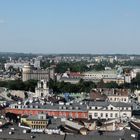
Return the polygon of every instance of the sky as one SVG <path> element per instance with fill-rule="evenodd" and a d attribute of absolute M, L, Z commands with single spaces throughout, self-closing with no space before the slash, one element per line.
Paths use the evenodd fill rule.
<path fill-rule="evenodd" d="M 36 53 L 79 53 L 102 54 L 113 54 L 117 53 L 130 54 L 140 54 L 140 0 L 0 0 L 0 52 L 13 52 Z"/>

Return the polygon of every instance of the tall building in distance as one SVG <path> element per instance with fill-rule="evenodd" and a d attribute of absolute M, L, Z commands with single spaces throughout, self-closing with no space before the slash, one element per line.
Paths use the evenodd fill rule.
<path fill-rule="evenodd" d="M 50 67 L 44 70 L 45 69 L 39 69 L 35 70 L 29 63 L 25 65 L 24 66 L 22 70 L 22 81 L 27 81 L 32 79 L 36 80 L 40 80 L 44 79 L 48 81 L 49 81 L 50 78 L 53 79 L 55 78 L 54 67 Z"/>

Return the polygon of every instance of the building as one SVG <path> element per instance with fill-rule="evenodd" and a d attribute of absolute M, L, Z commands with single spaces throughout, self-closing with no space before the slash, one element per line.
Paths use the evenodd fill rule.
<path fill-rule="evenodd" d="M 136 77 L 139 72 L 140 74 L 140 68 L 136 68 L 132 70 L 131 73 L 131 77 L 132 79 Z"/>
<path fill-rule="evenodd" d="M 117 71 L 113 70 L 106 70 L 104 71 L 91 71 L 82 73 L 82 75 L 83 79 L 88 80 L 100 80 L 104 78 L 117 78 Z"/>
<path fill-rule="evenodd" d="M 49 90 L 48 81 L 44 80 L 40 80 L 42 81 L 39 81 L 36 88 L 35 87 L 35 92 L 34 96 L 37 97 L 45 97 L 49 95 L 50 94 Z"/>
<path fill-rule="evenodd" d="M 62 76 L 57 80 L 67 82 L 74 84 L 76 84 L 80 81 L 81 77 L 81 73 L 79 72 L 72 72 L 69 70 L 67 71 L 64 73 L 63 72 Z"/>
<path fill-rule="evenodd" d="M 75 84 L 79 83 L 80 79 L 81 78 L 68 78 L 62 77 L 58 80 L 61 82 L 63 81 L 67 83 Z"/>
<path fill-rule="evenodd" d="M 97 101 L 106 101 L 107 100 L 107 96 L 106 95 L 102 93 L 100 89 L 92 89 L 89 95 L 90 99 L 88 100 Z"/>
<path fill-rule="evenodd" d="M 125 82 L 125 80 L 123 76 L 122 77 L 112 78 L 103 78 L 103 82 L 106 83 L 114 82 L 118 84 L 118 85 L 126 83 Z"/>
<path fill-rule="evenodd" d="M 126 76 L 125 74 L 125 83 L 131 83 L 131 76 L 127 74 Z"/>
<path fill-rule="evenodd" d="M 76 104 L 76 103 L 71 105 L 69 104 L 59 103 L 61 104 L 50 103 L 52 104 L 48 104 L 44 105 L 46 104 L 34 103 L 32 103 L 28 105 L 22 104 L 11 104 L 7 109 L 6 107 L 5 112 L 9 112 L 17 114 L 22 116 L 25 115 L 32 115 L 34 116 L 38 114 L 43 112 L 44 114 L 48 114 L 50 116 L 62 118 L 62 117 L 69 118 L 82 118 L 87 119 L 88 117 L 88 111 L 86 105 L 84 105 Z"/>
<path fill-rule="evenodd" d="M 40 60 L 37 60 L 37 58 L 34 62 L 34 67 L 38 69 L 40 69 Z"/>
<path fill-rule="evenodd" d="M 30 115 L 28 116 L 22 116 L 21 119 L 21 125 L 29 126 L 31 129 L 46 129 L 48 124 L 47 115 L 42 113 L 40 113 L 35 116 Z"/>
<path fill-rule="evenodd" d="M 118 70 L 104 70 L 102 71 L 91 71 L 82 73 L 82 78 L 87 81 L 92 81 L 96 82 L 94 81 L 99 82 L 101 80 L 105 81 L 104 82 L 104 83 L 115 82 L 119 84 L 121 84 L 125 82 L 125 80 L 123 76 L 119 74 L 121 73 L 118 72 Z"/>
<path fill-rule="evenodd" d="M 90 102 L 88 108 L 89 109 L 88 114 L 89 118 L 94 119 L 99 119 L 97 118 L 104 119 L 112 119 L 123 118 L 121 119 L 126 118 L 131 118 L 132 114 L 132 111 L 131 104 L 124 103 L 120 102 Z"/>
<path fill-rule="evenodd" d="M 102 89 L 102 94 L 105 94 L 108 98 L 110 102 L 121 102 L 128 103 L 129 101 L 130 90 L 128 89 L 109 89 L 106 88 Z"/>
<path fill-rule="evenodd" d="M 135 94 L 137 98 L 139 103 L 140 103 L 140 90 L 135 90 L 134 93 Z"/>
<path fill-rule="evenodd" d="M 55 75 L 54 77 L 54 67 L 53 67 L 43 70 L 42 69 L 36 70 L 33 69 L 30 64 L 26 64 L 26 66 L 25 64 L 22 70 L 22 80 L 25 81 L 32 79 L 36 80 L 40 80 L 44 79 L 48 80 L 51 79 L 49 78 L 54 79 Z"/>
<path fill-rule="evenodd" d="M 17 114 L 22 116 L 25 115 L 33 115 L 33 116 L 43 112 L 44 114 L 48 114 L 50 116 L 61 118 L 68 118 L 77 119 L 75 118 L 84 119 L 99 119 L 97 118 L 104 119 L 110 119 L 128 117 L 129 119 L 132 115 L 132 111 L 131 104 L 127 103 L 119 102 L 98 101 L 84 101 L 84 102 L 69 104 L 71 103 L 65 103 L 67 104 L 62 103 L 56 104 L 52 103 L 48 104 L 32 103 L 28 105 L 24 104 L 12 104 L 7 108 L 5 110 L 6 113 L 9 112 Z"/>
<path fill-rule="evenodd" d="M 8 62 L 10 63 L 5 63 L 4 66 L 5 70 L 7 70 L 11 67 L 16 68 L 14 69 L 19 69 L 17 68 L 22 69 L 24 67 L 25 63 L 21 63 L 17 62 L 18 63 L 14 62 Z"/>
<path fill-rule="evenodd" d="M 90 99 L 92 100 L 99 101 L 103 101 L 107 100 L 106 101 L 108 100 L 110 102 L 121 102 L 128 103 L 129 101 L 130 90 L 128 89 L 116 89 L 102 88 L 98 88 L 96 89 L 92 89 L 91 93 L 90 94 Z"/>

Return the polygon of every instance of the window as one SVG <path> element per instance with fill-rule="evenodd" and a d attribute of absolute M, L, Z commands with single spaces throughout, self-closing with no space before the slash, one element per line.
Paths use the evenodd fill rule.
<path fill-rule="evenodd" d="M 95 110 L 97 110 L 97 107 L 95 107 Z"/>
<path fill-rule="evenodd" d="M 118 113 L 115 113 L 115 117 L 117 118 L 118 117 Z"/>
<path fill-rule="evenodd" d="M 94 113 L 94 117 L 98 117 L 98 113 Z"/>
<path fill-rule="evenodd" d="M 113 110 L 113 107 L 111 107 L 111 110 Z"/>
<path fill-rule="evenodd" d="M 108 113 L 106 113 L 106 117 L 108 117 Z"/>
<path fill-rule="evenodd" d="M 101 113 L 100 116 L 103 117 L 103 113 Z"/>
<path fill-rule="evenodd" d="M 41 93 L 41 97 L 45 96 L 43 95 L 45 94 Z"/>
<path fill-rule="evenodd" d="M 89 118 L 92 119 L 92 114 L 89 114 Z"/>
<path fill-rule="evenodd" d="M 110 115 L 111 119 L 113 116 L 113 114 L 111 112 Z"/>

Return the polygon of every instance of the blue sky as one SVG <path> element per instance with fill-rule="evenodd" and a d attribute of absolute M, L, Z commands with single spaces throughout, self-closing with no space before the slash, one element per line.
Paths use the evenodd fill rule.
<path fill-rule="evenodd" d="M 94 53 L 92 54 L 99 53 L 97 54 L 106 53 L 128 53 L 139 54 L 140 50 L 140 0 L 0 0 L 0 52 L 9 52 L 42 53 Z"/>

